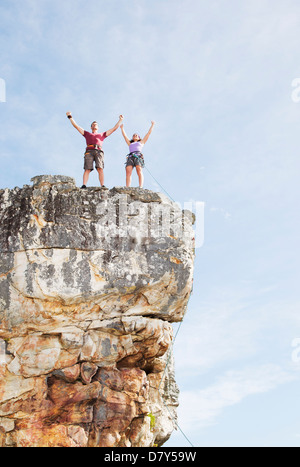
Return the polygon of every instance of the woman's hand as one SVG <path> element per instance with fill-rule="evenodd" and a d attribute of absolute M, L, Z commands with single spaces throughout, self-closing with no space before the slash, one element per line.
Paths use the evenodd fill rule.
<path fill-rule="evenodd" d="M 155 124 L 155 121 L 151 121 L 151 126 L 148 132 L 145 136 L 141 141 L 144 145 L 146 143 L 152 131 Z"/>

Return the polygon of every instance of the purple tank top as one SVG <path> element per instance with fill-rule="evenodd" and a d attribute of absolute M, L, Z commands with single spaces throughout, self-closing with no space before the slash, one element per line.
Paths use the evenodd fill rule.
<path fill-rule="evenodd" d="M 142 147 L 143 149 L 144 144 L 139 141 L 135 142 L 134 142 L 130 144 L 129 149 L 130 153 L 135 152 L 142 152 Z"/>

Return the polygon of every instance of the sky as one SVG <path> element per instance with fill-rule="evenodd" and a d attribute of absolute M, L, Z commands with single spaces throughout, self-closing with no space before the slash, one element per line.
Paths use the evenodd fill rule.
<path fill-rule="evenodd" d="M 22 187 L 38 174 L 59 174 L 74 177 L 78 186 L 82 185 L 84 140 L 65 117 L 70 110 L 77 123 L 88 131 L 92 121 L 98 120 L 101 132 L 112 128 L 123 113 L 126 134 L 146 134 L 153 119 L 157 123 L 144 149 L 146 165 L 144 188 L 166 192 L 178 202 L 204 203 L 203 238 L 196 250 L 194 288 L 185 317 L 174 343 L 176 378 L 180 391 L 178 427 L 165 446 L 174 447 L 228 446 L 292 447 L 300 445 L 300 414 L 299 393 L 300 371 L 299 224 L 300 55 L 299 51 L 300 5 L 297 0 L 210 0 L 89 0 L 0 0 L 0 51 L 0 188 Z M 125 185 L 124 163 L 128 148 L 119 129 L 104 142 L 105 162 L 105 186 L 112 187 Z M 90 175 L 89 186 L 98 186 L 96 171 Z M 133 186 L 137 186 L 137 176 L 133 174 Z"/>

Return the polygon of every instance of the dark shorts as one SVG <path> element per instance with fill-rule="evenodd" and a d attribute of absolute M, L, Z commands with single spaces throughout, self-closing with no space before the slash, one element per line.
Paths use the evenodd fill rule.
<path fill-rule="evenodd" d="M 127 156 L 126 167 L 130 166 L 134 167 L 139 166 L 144 167 L 144 158 L 142 154 L 139 154 L 138 157 L 130 154 Z"/>
<path fill-rule="evenodd" d="M 94 168 L 94 161 L 95 163 L 95 167 L 104 169 L 104 152 L 101 150 L 95 149 L 91 149 L 93 150 L 88 150 L 85 152 L 84 159 L 84 170 L 91 170 L 91 172 Z"/>

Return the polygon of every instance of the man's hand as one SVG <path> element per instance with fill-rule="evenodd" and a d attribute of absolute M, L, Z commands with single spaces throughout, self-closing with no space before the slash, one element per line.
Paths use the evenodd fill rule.
<path fill-rule="evenodd" d="M 84 131 L 81 127 L 80 128 L 74 120 L 72 116 L 72 114 L 69 110 L 68 112 L 66 112 L 67 117 L 71 120 L 70 121 L 74 128 L 76 128 L 79 132 L 80 134 L 84 135 Z"/>
<path fill-rule="evenodd" d="M 107 131 L 106 132 L 106 136 L 109 136 L 120 127 L 120 125 L 124 117 L 122 116 L 124 115 L 120 115 L 119 118 L 119 119 L 115 126 L 111 129 Z"/>

